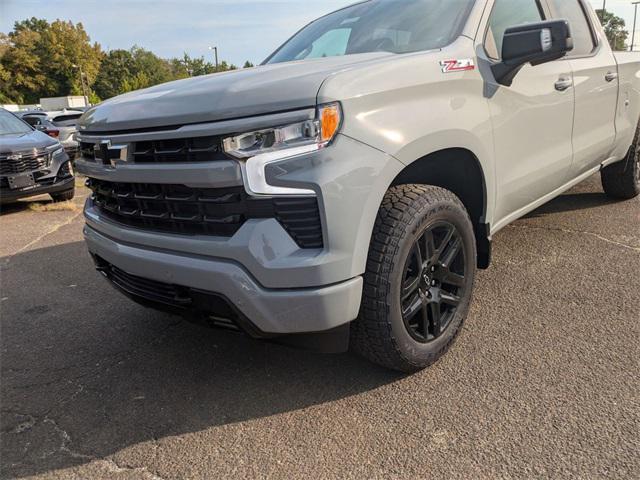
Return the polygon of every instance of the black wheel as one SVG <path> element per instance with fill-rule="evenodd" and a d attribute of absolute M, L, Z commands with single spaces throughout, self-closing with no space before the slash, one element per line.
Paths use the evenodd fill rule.
<path fill-rule="evenodd" d="M 51 194 L 51 196 L 54 202 L 58 203 L 59 202 L 69 201 L 73 199 L 75 195 L 75 188 L 59 193 Z"/>
<path fill-rule="evenodd" d="M 477 255 L 472 223 L 464 206 L 453 193 L 438 187 L 418 185 L 401 185 L 388 190 L 375 223 L 364 280 L 365 284 L 360 316 L 353 324 L 351 343 L 353 349 L 370 360 L 385 367 L 405 372 L 413 372 L 427 367 L 439 359 L 449 348 L 459 332 L 468 312 L 476 273 Z"/>
<path fill-rule="evenodd" d="M 640 126 L 634 139 L 633 144 L 630 148 L 626 158 L 624 160 L 608 166 L 601 171 L 601 176 L 603 188 L 606 194 L 612 198 L 621 199 L 632 199 L 640 195 Z"/>

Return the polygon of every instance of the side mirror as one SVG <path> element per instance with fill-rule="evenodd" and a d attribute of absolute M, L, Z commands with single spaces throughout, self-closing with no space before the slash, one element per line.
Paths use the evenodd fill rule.
<path fill-rule="evenodd" d="M 47 127 L 45 125 L 39 124 L 33 127 L 35 128 L 35 129 L 42 132 L 46 132 L 47 131 Z"/>
<path fill-rule="evenodd" d="M 512 27 L 505 31 L 502 49 L 502 62 L 491 66 L 497 82 L 502 85 L 511 86 L 514 78 L 523 66 L 529 63 L 534 66 L 553 61 L 563 57 L 574 48 L 568 21 L 562 20 L 553 20 Z"/>

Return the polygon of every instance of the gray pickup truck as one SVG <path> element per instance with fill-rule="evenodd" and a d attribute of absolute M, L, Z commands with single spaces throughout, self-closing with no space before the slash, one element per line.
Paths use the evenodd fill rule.
<path fill-rule="evenodd" d="M 497 231 L 597 172 L 601 172 L 605 192 L 613 198 L 632 199 L 640 192 L 637 125 L 640 117 L 640 63 L 637 54 L 613 54 L 592 8 L 584 0 L 368 0 L 330 14 L 304 27 L 257 68 L 193 78 L 123 95 L 89 110 L 79 122 L 80 157 L 76 164 L 93 193 L 86 205 L 85 239 L 99 271 L 123 292 L 139 303 L 248 333 L 253 337 L 341 350 L 350 347 L 376 363 L 399 371 L 414 371 L 432 364 L 451 346 L 468 313 L 477 269 L 490 266 L 491 240 Z"/>

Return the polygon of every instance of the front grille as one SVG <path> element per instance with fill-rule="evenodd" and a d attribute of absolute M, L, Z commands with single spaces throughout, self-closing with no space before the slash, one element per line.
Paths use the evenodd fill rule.
<path fill-rule="evenodd" d="M 0 154 L 0 175 L 13 175 L 41 170 L 49 167 L 50 161 L 50 155 L 44 151 L 33 151 L 26 153 L 22 153 Z"/>
<path fill-rule="evenodd" d="M 176 139 L 156 141 L 140 142 L 136 143 L 133 152 L 133 161 L 136 163 L 165 163 L 188 162 L 202 162 L 218 160 L 228 160 L 229 158 L 223 152 L 221 138 L 215 136 L 181 139 Z"/>
<path fill-rule="evenodd" d="M 230 159 L 224 153 L 222 146 L 222 139 L 218 136 L 200 137 L 151 141 L 134 142 L 127 147 L 130 149 L 129 160 L 135 163 L 171 163 L 204 162 Z M 101 145 L 96 150 L 95 143 L 81 142 L 80 147 L 81 158 L 109 165 L 111 159 L 120 158 L 120 150 L 110 149 L 106 146 Z"/>
<path fill-rule="evenodd" d="M 276 218 L 301 248 L 323 248 L 323 242 L 321 222 L 317 199 L 312 197 L 262 198 L 250 197 L 242 187 L 222 188 L 192 188 L 181 185 L 169 185 L 108 182 L 89 178 L 86 185 L 93 191 L 93 202 L 105 216 L 117 222 L 136 228 L 188 235 L 206 235 L 232 237 L 248 219 Z"/>

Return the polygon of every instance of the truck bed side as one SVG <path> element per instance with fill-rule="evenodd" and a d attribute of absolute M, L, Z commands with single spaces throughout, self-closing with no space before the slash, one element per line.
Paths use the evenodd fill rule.
<path fill-rule="evenodd" d="M 618 65 L 619 83 L 619 91 L 617 112 L 616 119 L 616 147 L 611 157 L 618 159 L 623 158 L 632 142 L 637 128 L 640 117 L 640 52 L 613 52 Z"/>

